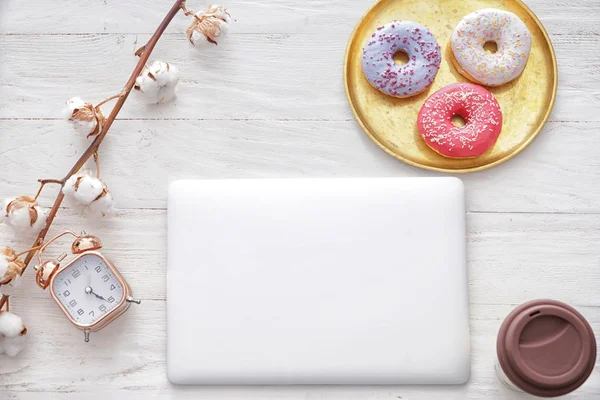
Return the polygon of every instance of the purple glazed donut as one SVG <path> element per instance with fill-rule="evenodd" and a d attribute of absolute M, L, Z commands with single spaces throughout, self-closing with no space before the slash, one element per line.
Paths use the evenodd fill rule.
<path fill-rule="evenodd" d="M 432 33 L 426 26 L 410 21 L 400 21 L 396 20 L 378 28 L 369 38 L 363 49 L 362 68 L 367 79 L 375 88 L 388 95 L 401 98 L 415 95 L 425 90 L 433 81 L 438 71 L 441 61 L 441 52 L 440 47 Z M 396 64 L 392 56 L 399 51 L 405 52 L 409 59 L 408 63 L 403 65 Z"/>

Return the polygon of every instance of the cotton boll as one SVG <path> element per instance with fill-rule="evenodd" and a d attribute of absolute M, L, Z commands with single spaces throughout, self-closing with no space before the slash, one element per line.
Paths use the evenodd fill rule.
<path fill-rule="evenodd" d="M 65 108 L 63 108 L 63 113 L 65 118 L 69 120 L 73 117 L 73 113 L 77 110 L 83 108 L 87 108 L 87 107 L 89 103 L 87 103 L 80 98 L 78 97 L 74 97 L 70 99 L 65 103 Z"/>
<path fill-rule="evenodd" d="M 21 196 L 16 198 L 9 198 L 4 200 L 0 206 L 0 221 L 13 228 L 18 234 L 31 236 L 36 235 L 45 227 L 48 210 L 39 206 L 36 200 L 25 196 Z"/>
<path fill-rule="evenodd" d="M 0 295 L 7 295 L 9 296 L 13 294 L 15 289 L 19 286 L 22 280 L 21 275 L 25 268 L 25 264 L 23 260 L 17 257 L 15 251 L 9 247 L 0 247 Z"/>
<path fill-rule="evenodd" d="M 222 41 L 229 31 L 229 25 L 231 21 L 231 16 L 223 6 L 215 5 L 209 5 L 207 10 L 196 13 L 194 20 L 186 31 L 187 38 L 196 48 L 208 47 L 215 45 Z"/>
<path fill-rule="evenodd" d="M 134 85 L 135 93 L 145 102 L 151 104 L 165 103 L 170 101 L 176 97 L 177 87 L 179 80 L 179 72 L 178 68 L 171 64 L 162 61 L 156 60 L 148 66 L 144 67 L 141 74 L 137 77 L 135 87 Z"/>
<path fill-rule="evenodd" d="M 114 211 L 114 204 L 112 195 L 103 181 L 94 176 L 90 170 L 85 169 L 70 177 L 64 185 L 62 190 L 65 196 L 77 204 L 83 206 L 83 210 L 86 215 L 92 217 L 103 217 L 110 214 Z"/>
<path fill-rule="evenodd" d="M 188 36 L 189 41 L 198 49 L 202 50 L 203 49 L 208 49 L 213 48 L 216 44 L 216 42 L 198 30 L 192 30 Z"/>
<path fill-rule="evenodd" d="M 97 218 L 104 217 L 113 214 L 115 210 L 114 207 L 114 200 L 112 194 L 107 190 L 105 190 L 104 194 L 100 197 L 84 208 L 84 211 L 87 216 Z"/>
<path fill-rule="evenodd" d="M 0 339 L 0 354 L 5 354 L 9 357 L 14 357 L 18 355 L 24 348 L 26 339 L 25 335 L 20 335 L 15 337 L 10 338 L 6 337 L 4 339 Z"/>
<path fill-rule="evenodd" d="M 95 108 L 91 103 L 84 102 L 80 97 L 74 97 L 67 101 L 63 113 L 65 117 L 72 122 L 76 131 L 88 137 L 99 134 L 106 119 L 99 108 Z"/>
<path fill-rule="evenodd" d="M 0 335 L 4 335 L 6 337 L 14 337 L 20 335 L 25 328 L 22 319 L 17 315 L 10 312 L 0 311 Z"/>
<path fill-rule="evenodd" d="M 220 5 L 209 5 L 206 11 L 205 10 L 205 15 L 211 15 L 215 17 L 223 20 L 227 22 L 231 22 L 231 17 L 227 9 Z"/>
<path fill-rule="evenodd" d="M 14 357 L 22 351 L 24 347 L 27 330 L 20 317 L 10 312 L 0 311 L 0 354 L 6 354 L 10 357 Z"/>
<path fill-rule="evenodd" d="M 101 195 L 105 187 L 104 183 L 101 180 L 94 176 L 90 170 L 85 169 L 73 175 L 65 182 L 62 190 L 64 195 L 78 204 L 87 205 L 91 203 Z"/>
<path fill-rule="evenodd" d="M 5 246 L 0 248 L 0 290 L 2 290 L 3 286 L 15 281 L 22 274 L 25 267 L 25 263 L 20 258 L 16 256 L 16 252 L 10 247 Z"/>
<path fill-rule="evenodd" d="M 0 282 L 3 282 L 8 281 L 8 275 L 7 275 L 9 267 L 9 262 L 8 257 L 7 257 L 3 254 L 0 253 Z M 0 251 L 5 250 L 3 251 L 12 250 L 11 248 L 7 247 L 1 247 Z"/>

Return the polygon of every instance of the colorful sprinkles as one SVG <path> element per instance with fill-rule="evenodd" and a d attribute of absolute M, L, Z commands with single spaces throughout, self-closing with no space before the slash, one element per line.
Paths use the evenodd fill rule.
<path fill-rule="evenodd" d="M 386 94 L 396 97 L 407 97 L 415 95 L 426 89 L 433 81 L 438 71 L 441 61 L 441 54 L 440 47 L 432 33 L 427 27 L 416 22 L 395 20 L 378 28 L 369 38 L 363 49 L 362 62 L 362 69 L 368 81 L 376 88 Z M 399 51 L 405 52 L 409 59 L 408 63 L 399 66 L 392 57 Z"/>
<path fill-rule="evenodd" d="M 513 80 L 521 74 L 528 60 L 531 47 L 531 35 L 524 23 L 514 13 L 490 8 L 477 11 L 467 15 L 462 19 L 453 32 L 451 42 L 453 54 L 456 60 L 471 79 L 488 86 L 498 86 Z M 483 47 L 489 40 L 497 43 L 497 51 L 493 54 L 485 51 Z"/>
<path fill-rule="evenodd" d="M 456 83 L 447 86 L 437 91 L 426 100 L 419 113 L 417 122 L 420 134 L 429 147 L 443 156 L 454 158 L 471 158 L 481 155 L 495 143 L 502 129 L 502 114 L 499 104 L 491 92 L 481 86 L 469 83 Z M 466 123 L 464 127 L 458 127 L 453 124 L 452 119 L 457 114 L 463 117 Z"/>

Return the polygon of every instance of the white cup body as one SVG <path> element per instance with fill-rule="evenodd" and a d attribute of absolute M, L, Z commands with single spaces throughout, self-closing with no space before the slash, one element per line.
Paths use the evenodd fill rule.
<path fill-rule="evenodd" d="M 523 392 L 522 390 L 512 383 L 512 381 L 507 377 L 502 368 L 500 364 L 498 359 L 496 359 L 495 366 L 496 374 L 501 382 L 511 389 L 518 392 Z"/>

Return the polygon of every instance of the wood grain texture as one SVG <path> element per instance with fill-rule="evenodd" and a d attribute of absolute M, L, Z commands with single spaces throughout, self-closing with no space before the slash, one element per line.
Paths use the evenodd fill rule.
<path fill-rule="evenodd" d="M 467 189 L 469 286 L 472 338 L 472 377 L 468 385 L 452 387 L 261 387 L 223 388 L 173 387 L 166 381 L 165 326 L 166 298 L 166 192 L 169 181 L 182 178 L 263 178 L 267 177 L 426 176 L 440 175 L 410 167 L 386 155 L 363 134 L 348 109 L 342 82 L 343 55 L 350 32 L 373 0 L 330 1 L 326 0 L 232 0 L 226 3 L 237 21 L 229 39 L 219 51 L 200 53 L 186 42 L 183 33 L 189 21 L 181 15 L 169 28 L 155 50 L 155 57 L 176 63 L 182 71 L 181 93 L 174 103 L 154 108 L 130 98 L 101 148 L 102 174 L 117 198 L 118 214 L 101 221 L 87 221 L 68 204 L 60 210 L 51 234 L 62 229 L 85 229 L 102 237 L 108 255 L 119 267 L 143 302 L 85 344 L 81 333 L 69 325 L 47 293 L 36 288 L 30 270 L 19 293 L 11 302 L 14 311 L 24 316 L 29 327 L 29 347 L 16 360 L 0 356 L 0 399 L 145 399 L 149 398 L 230 399 L 460 400 L 465 399 L 513 400 L 529 398 L 502 387 L 493 372 L 495 336 L 502 320 L 516 304 L 535 298 L 552 297 L 572 304 L 588 318 L 600 341 L 600 112 L 600 0 L 525 0 L 546 26 L 555 46 L 559 64 L 559 95 L 550 123 L 526 151 L 511 161 L 487 171 L 461 176 Z M 89 143 L 60 118 L 63 101 L 77 94 L 96 102 L 119 91 L 136 63 L 133 51 L 150 36 L 171 5 L 172 0 L 40 0 L 27 6 L 20 0 L 0 0 L 0 197 L 36 193 L 36 179 L 62 177 Z M 586 385 L 565 399 L 600 399 L 600 361 Z M 15 240 L 8 228 L 0 225 L 0 243 L 24 249 L 30 240 Z M 188 0 L 191 9 L 205 5 Z M 41 198 L 47 204 L 54 188 Z"/>
<path fill-rule="evenodd" d="M 167 184 L 177 178 L 252 178 L 313 176 L 330 177 L 363 176 L 426 176 L 439 175 L 408 166 L 386 155 L 366 137 L 355 121 L 224 120 L 212 121 L 180 120 L 117 120 L 100 151 L 104 179 L 114 193 L 119 208 L 165 208 Z M 467 209 L 474 212 L 499 212 L 600 213 L 600 187 L 598 183 L 600 135 L 593 133 L 600 130 L 600 123 L 568 122 L 551 122 L 526 151 L 509 162 L 487 171 L 461 176 L 467 188 Z M 34 194 L 37 189 L 36 179 L 62 176 L 88 145 L 65 121 L 0 120 L 0 165 L 4 166 L 0 181 L 8 193 Z"/>
<path fill-rule="evenodd" d="M 164 15 L 163 11 L 171 6 L 170 0 L 147 0 L 141 3 L 137 0 L 102 1 L 92 0 L 80 0 L 76 2 L 69 0 L 39 1 L 25 9 L 21 0 L 3 0 L 0 4 L 0 33 L 43 34 L 65 33 L 69 34 L 92 33 L 152 33 Z M 323 31 L 328 33 L 337 32 L 348 35 L 357 21 L 374 2 L 370 0 L 337 1 L 321 0 L 307 0 L 299 2 L 291 0 L 276 1 L 262 0 L 229 0 L 226 5 L 237 22 L 234 30 L 241 33 L 301 33 Z M 543 22 L 547 30 L 553 35 L 593 35 L 597 33 L 597 16 L 600 11 L 600 3 L 595 0 L 560 0 L 551 2 L 544 0 L 529 0 L 525 2 Z M 190 22 L 183 17 L 171 24 L 167 32 L 183 32 Z M 187 0 L 188 8 L 195 10 L 205 7 L 207 3 L 196 0 Z M 31 21 L 44 21 L 38 24 Z"/>
<path fill-rule="evenodd" d="M 342 84 L 343 59 L 349 33 L 330 34 L 325 41 L 321 33 L 287 34 L 234 34 L 219 48 L 202 53 L 189 44 L 183 34 L 164 35 L 152 56 L 176 64 L 181 70 L 180 96 L 173 102 L 160 107 L 141 104 L 133 95 L 118 118 L 201 119 L 265 119 L 352 120 Z M 147 35 L 125 34 L 91 34 L 87 35 L 0 35 L 0 47 L 7 52 L 0 56 L 0 76 L 0 118 L 48 119 L 58 117 L 65 101 L 74 96 L 81 96 L 94 103 L 119 92 L 137 60 L 132 53 L 147 39 Z M 600 36 L 580 37 L 558 36 L 553 39 L 559 65 L 559 92 L 556 105 L 550 121 L 600 121 L 600 78 L 599 69 Z M 349 20 L 348 25 L 356 23 Z"/>
<path fill-rule="evenodd" d="M 461 400 L 470 399 L 502 400 L 523 398 L 497 382 L 493 366 L 495 338 L 502 320 L 511 309 L 511 305 L 472 305 L 471 312 L 472 377 L 468 385 L 419 387 L 415 386 L 365 387 L 246 387 L 236 388 L 214 387 L 179 387 L 170 385 L 165 377 L 166 361 L 164 345 L 166 333 L 164 324 L 156 324 L 149 328 L 148 321 L 164 318 L 167 304 L 163 301 L 146 301 L 142 306 L 128 312 L 128 316 L 115 321 L 110 330 L 102 331 L 92 336 L 90 343 L 84 345 L 81 333 L 67 325 L 57 308 L 46 299 L 31 299 L 28 306 L 36 308 L 44 317 L 38 317 L 30 325 L 30 329 L 40 332 L 21 357 L 1 365 L 4 378 L 8 381 L 4 386 L 5 392 L 17 399 L 37 399 L 51 395 L 58 399 L 102 398 L 108 395 L 120 399 L 151 397 L 203 399 L 343 399 L 419 399 L 428 400 L 451 399 Z M 600 376 L 596 371 L 576 395 L 568 396 L 564 399 L 595 399 Z M 600 329 L 600 314 L 597 308 L 578 308 L 591 323 L 594 329 Z"/>
<path fill-rule="evenodd" d="M 600 240 L 600 215 L 508 213 L 469 213 L 467 217 L 470 288 L 470 303 L 480 305 L 517 304 L 530 298 L 554 297 L 575 306 L 600 306 L 600 295 L 597 284 L 598 254 L 596 247 Z M 68 229 L 83 229 L 102 238 L 105 250 L 110 259 L 120 268 L 130 283 L 136 296 L 152 300 L 166 300 L 166 209 L 145 209 L 119 210 L 117 214 L 100 221 L 85 220 L 74 209 L 62 209 L 53 230 L 57 232 Z M 48 299 L 48 293 L 38 290 L 33 279 L 29 279 L 20 290 L 28 298 Z M 14 241 L 3 229 L 2 242 L 22 249 L 29 244 L 28 240 Z M 62 252 L 58 245 L 57 249 L 49 248 L 47 254 L 56 256 Z M 18 307 L 21 296 L 17 296 L 12 302 Z M 28 270 L 27 274 L 33 276 L 33 272 Z"/>
<path fill-rule="evenodd" d="M 16 359 L 4 359 L 0 367 L 4 388 L 14 393 L 48 391 L 59 395 L 110 390 L 124 397 L 129 393 L 141 391 L 154 395 L 185 395 L 212 398 L 259 398 L 272 395 L 287 398 L 330 398 L 347 395 L 351 398 L 388 398 L 433 399 L 442 394 L 450 398 L 475 399 L 485 393 L 489 399 L 504 399 L 511 393 L 495 380 L 493 369 L 495 335 L 502 320 L 514 306 L 531 298 L 550 297 L 563 300 L 577 307 L 590 321 L 596 332 L 600 329 L 600 296 L 597 277 L 598 256 L 595 245 L 600 241 L 600 215 L 550 215 L 499 213 L 474 213 L 468 215 L 468 232 L 473 374 L 471 382 L 465 386 L 439 388 L 350 388 L 272 389 L 175 388 L 167 383 L 165 372 L 165 284 L 166 210 L 124 210 L 101 223 L 86 221 L 82 226 L 80 217 L 71 210 L 63 210 L 62 218 L 57 219 L 56 231 L 77 225 L 103 237 L 107 253 L 132 285 L 135 294 L 143 299 L 142 305 L 133 308 L 109 328 L 93 335 L 90 344 L 83 343 L 82 333 L 69 325 L 47 293 L 36 288 L 32 279 L 26 280 L 12 304 L 27 319 L 31 333 L 29 349 Z M 596 371 L 583 389 L 574 398 L 592 398 L 600 386 L 600 372 Z M 10 242 L 18 246 L 26 242 Z"/>

